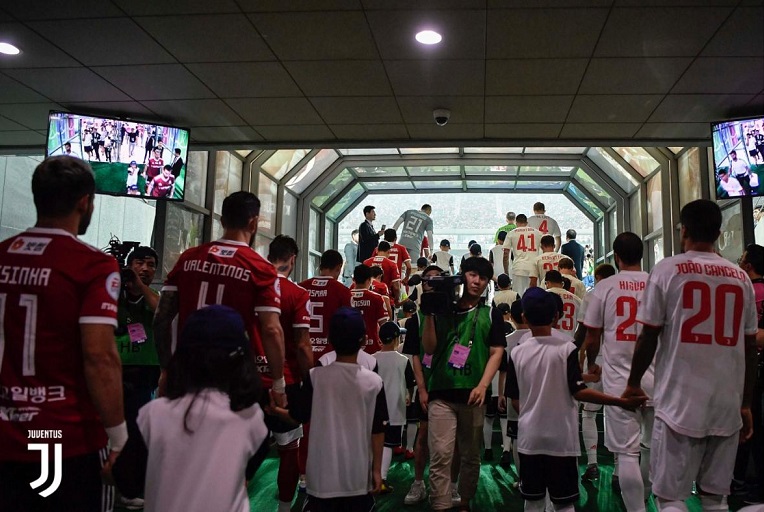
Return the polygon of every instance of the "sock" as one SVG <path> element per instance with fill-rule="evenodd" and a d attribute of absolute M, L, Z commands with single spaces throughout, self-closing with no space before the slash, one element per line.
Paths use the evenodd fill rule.
<path fill-rule="evenodd" d="M 595 412 L 583 410 L 581 424 L 583 441 L 585 446 L 587 457 L 587 464 L 592 465 L 597 463 L 597 454 L 598 434 L 595 419 Z"/>
<path fill-rule="evenodd" d="M 289 502 L 279 501 L 278 508 L 278 512 L 290 512 L 291 510 L 291 502 Z"/>
<path fill-rule="evenodd" d="M 650 448 L 640 445 L 640 467 L 644 489 L 644 501 L 648 500 L 652 491 L 652 485 L 650 479 Z"/>
<path fill-rule="evenodd" d="M 721 495 L 708 495 L 701 494 L 700 499 L 703 512 L 709 511 L 710 512 L 723 511 L 727 511 L 729 508 L 727 502 L 726 497 Z"/>
<path fill-rule="evenodd" d="M 545 512 L 554 512 L 555 508 L 552 503 L 551 500 L 548 490 L 547 490 L 544 501 L 545 505 Z"/>
<path fill-rule="evenodd" d="M 573 503 L 563 505 L 553 504 L 555 512 L 574 512 L 575 509 Z"/>
<path fill-rule="evenodd" d="M 541 499 L 542 500 L 525 500 L 524 508 L 525 512 L 543 512 L 545 507 L 545 500 Z"/>
<path fill-rule="evenodd" d="M 686 505 L 683 501 L 670 501 L 661 499 L 656 497 L 656 503 L 657 509 L 661 512 L 688 512 L 688 509 Z"/>
<path fill-rule="evenodd" d="M 277 480 L 279 500 L 285 502 L 291 503 L 294 496 L 299 477 L 298 460 L 298 449 L 296 445 L 290 448 L 279 447 L 278 453 L 280 460 Z"/>
<path fill-rule="evenodd" d="M 418 424 L 413 422 L 408 423 L 406 431 L 406 451 L 413 451 L 417 433 L 418 433 Z"/>
<path fill-rule="evenodd" d="M 308 452 L 310 425 L 308 422 L 303 425 L 303 437 L 301 438 L 298 453 L 298 466 L 300 475 L 305 475 L 306 471 L 307 460 Z"/>
<path fill-rule="evenodd" d="M 518 445 L 516 438 L 512 443 L 512 451 L 515 467 L 519 478 L 520 468 L 520 462 L 518 448 L 517 443 Z"/>
<path fill-rule="evenodd" d="M 387 476 L 392 460 L 393 452 L 391 447 L 384 447 L 383 449 L 381 471 L 382 480 L 386 480 Z"/>
<path fill-rule="evenodd" d="M 484 449 L 489 450 L 492 446 L 493 424 L 494 418 L 492 417 L 484 417 L 483 435 L 484 439 Z"/>
<path fill-rule="evenodd" d="M 619 454 L 619 466 L 618 473 L 622 496 L 627 512 L 645 512 L 644 493 L 644 486 L 641 473 L 639 460 L 637 454 Z"/>
<path fill-rule="evenodd" d="M 511 444 L 509 436 L 507 434 L 507 425 L 508 421 L 506 417 L 500 417 L 500 422 L 502 437 L 502 452 L 506 452 L 510 451 L 510 444 Z"/>

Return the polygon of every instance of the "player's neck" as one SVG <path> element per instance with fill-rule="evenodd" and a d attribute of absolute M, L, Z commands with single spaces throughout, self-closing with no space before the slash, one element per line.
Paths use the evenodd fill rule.
<path fill-rule="evenodd" d="M 348 355 L 343 355 L 337 354 L 336 359 L 336 361 L 342 363 L 346 363 L 357 364 L 358 355 L 359 354 L 356 353 Z"/>
<path fill-rule="evenodd" d="M 619 272 L 632 271 L 641 271 L 642 269 L 640 264 L 630 265 L 625 265 L 621 264 L 620 267 Z"/>
<path fill-rule="evenodd" d="M 225 229 L 222 238 L 228 240 L 244 243 L 248 245 L 250 244 L 252 233 L 247 230 Z"/>
<path fill-rule="evenodd" d="M 39 217 L 34 227 L 50 229 L 61 229 L 71 234 L 76 237 L 79 231 L 79 219 L 72 215 L 61 218 L 53 218 Z"/>
<path fill-rule="evenodd" d="M 392 352 L 396 351 L 395 346 L 396 345 L 392 343 L 390 344 L 382 344 L 381 349 L 380 347 L 380 352 Z"/>
<path fill-rule="evenodd" d="M 684 251 L 687 252 L 693 251 L 696 252 L 704 252 L 715 253 L 716 251 L 713 243 L 702 242 L 698 242 L 690 239 L 686 239 L 684 243 Z"/>
<path fill-rule="evenodd" d="M 551 336 L 552 328 L 550 324 L 545 326 L 528 326 L 531 332 L 534 337 L 547 336 Z"/>

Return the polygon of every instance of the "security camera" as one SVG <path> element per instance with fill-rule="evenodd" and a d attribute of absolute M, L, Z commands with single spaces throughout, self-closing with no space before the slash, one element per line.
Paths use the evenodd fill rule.
<path fill-rule="evenodd" d="M 438 126 L 444 126 L 448 123 L 451 114 L 450 110 L 446 109 L 435 109 L 433 112 L 433 117 L 435 121 Z"/>

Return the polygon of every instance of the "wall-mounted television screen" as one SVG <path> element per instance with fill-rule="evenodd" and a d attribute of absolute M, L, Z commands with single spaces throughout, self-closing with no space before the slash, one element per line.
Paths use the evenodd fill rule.
<path fill-rule="evenodd" d="M 723 199 L 747 196 L 763 196 L 762 178 L 764 178 L 764 117 L 726 121 L 712 124 L 713 149 L 716 190 L 717 199 Z"/>
<path fill-rule="evenodd" d="M 51 111 L 49 117 L 46 156 L 70 155 L 88 161 L 94 171 L 97 193 L 153 199 L 183 201 L 189 138 L 189 131 L 183 128 L 111 117 L 102 117 L 65 112 Z"/>

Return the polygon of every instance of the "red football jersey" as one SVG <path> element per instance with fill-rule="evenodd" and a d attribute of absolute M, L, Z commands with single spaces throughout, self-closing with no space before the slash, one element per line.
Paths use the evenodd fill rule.
<path fill-rule="evenodd" d="M 153 158 L 149 158 L 148 163 L 146 169 L 146 181 L 148 182 L 160 174 L 164 164 L 162 158 L 157 159 L 152 157 Z"/>
<path fill-rule="evenodd" d="M 102 324 L 117 327 L 117 301 L 121 287 L 119 269 L 115 259 L 80 241 L 68 232 L 57 229 L 33 228 L 0 243 L 0 437 L 1 441 L 0 460 L 39 462 L 39 453 L 27 450 L 28 430 L 59 430 L 64 458 L 92 453 L 106 447 L 107 435 L 89 394 L 84 372 L 80 324 Z"/>
<path fill-rule="evenodd" d="M 387 257 L 377 255 L 364 261 L 364 264 L 370 267 L 375 266 L 381 267 L 383 271 L 382 282 L 388 287 L 388 295 L 393 303 L 397 305 L 398 297 L 394 297 L 393 286 L 394 281 L 400 282 L 400 273 L 399 266 Z"/>
<path fill-rule="evenodd" d="M 297 359 L 297 341 L 294 330 L 300 328 L 309 329 L 311 321 L 309 313 L 309 294 L 305 289 L 280 275 L 278 279 L 281 293 L 281 310 L 280 321 L 284 334 L 285 355 L 284 374 L 286 384 L 292 384 L 301 382 L 301 377 Z M 263 377 L 263 383 L 265 387 L 272 387 L 272 379 L 268 376 L 270 369 L 262 345 L 258 345 L 255 350 L 258 369 Z"/>
<path fill-rule="evenodd" d="M 231 307 L 240 313 L 247 328 L 254 351 L 262 346 L 259 323 L 256 316 L 257 312 L 272 312 L 281 313 L 280 286 L 275 268 L 245 243 L 222 239 L 189 249 L 182 254 L 172 271 L 168 275 L 162 291 L 177 291 L 179 299 L 179 312 L 178 333 L 180 334 L 187 318 L 191 313 L 208 305 L 221 304 Z"/>
<path fill-rule="evenodd" d="M 152 197 L 168 197 L 172 190 L 175 180 L 174 176 L 170 175 L 166 180 L 161 174 L 153 180 Z"/>
<path fill-rule="evenodd" d="M 392 260 L 400 268 L 402 268 L 404 263 L 411 260 L 409 253 L 405 246 L 396 243 L 391 245 L 391 248 L 388 255 L 388 259 Z M 374 248 L 371 256 L 373 257 L 377 256 L 378 248 Z"/>
<path fill-rule="evenodd" d="M 366 328 L 366 332 L 367 338 L 364 350 L 368 353 L 372 354 L 380 350 L 381 346 L 381 341 L 379 337 L 379 324 L 390 319 L 382 296 L 368 289 L 355 289 L 351 291 L 351 306 L 360 310 L 363 315 Z"/>
<path fill-rule="evenodd" d="M 299 284 L 309 292 L 310 300 L 308 305 L 310 314 L 310 337 L 314 358 L 314 363 L 325 353 L 333 350 L 328 339 L 330 319 L 339 307 L 351 305 L 351 291 L 338 281 L 330 277 L 314 277 Z"/>

